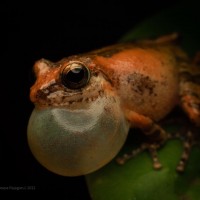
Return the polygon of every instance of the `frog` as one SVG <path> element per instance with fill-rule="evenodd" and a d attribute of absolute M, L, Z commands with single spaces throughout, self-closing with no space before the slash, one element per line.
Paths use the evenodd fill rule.
<path fill-rule="evenodd" d="M 54 173 L 64 176 L 79 176 L 88 174 L 96 171 L 104 166 L 114 159 L 120 164 L 124 164 L 134 153 L 130 155 L 126 154 L 121 157 L 116 157 L 124 145 L 130 130 L 139 129 L 144 136 L 149 138 L 149 142 L 141 144 L 140 148 L 132 152 L 138 152 L 148 149 L 152 157 L 154 170 L 162 169 L 162 165 L 157 156 L 157 149 L 161 148 L 170 138 L 168 133 L 159 125 L 159 121 L 163 119 L 177 107 L 181 108 L 192 124 L 196 127 L 200 126 L 200 79 L 199 58 L 192 59 L 181 47 L 177 42 L 178 33 L 173 33 L 154 38 L 137 40 L 132 42 L 118 43 L 76 55 L 72 55 L 55 62 L 43 58 L 35 62 L 33 69 L 36 76 L 36 81 L 30 89 L 30 99 L 35 106 L 28 122 L 27 134 L 28 142 L 31 151 L 38 162 L 48 170 Z M 191 147 L 191 143 L 185 142 L 184 151 L 177 169 L 184 172 L 185 164 L 189 156 L 189 151 Z"/>

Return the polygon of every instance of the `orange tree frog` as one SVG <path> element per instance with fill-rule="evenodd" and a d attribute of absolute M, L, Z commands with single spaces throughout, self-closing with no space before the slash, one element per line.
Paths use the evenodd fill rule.
<path fill-rule="evenodd" d="M 120 150 L 125 142 L 128 134 L 129 129 L 135 127 L 141 129 L 143 133 L 151 139 L 148 148 L 153 151 L 167 140 L 167 133 L 157 123 L 173 110 L 174 106 L 180 106 L 185 112 L 196 126 L 200 125 L 200 84 L 199 80 L 200 76 L 200 71 L 194 62 L 193 64 L 187 54 L 178 46 L 173 41 L 177 37 L 176 33 L 153 40 L 146 40 L 123 44 L 117 44 L 96 50 L 83 54 L 71 56 L 63 59 L 57 62 L 53 62 L 43 59 L 36 62 L 34 66 L 34 70 L 37 78 L 35 84 L 31 87 L 30 94 L 30 99 L 34 103 L 35 107 L 31 115 L 28 126 L 28 143 L 33 154 L 40 163 L 49 170 L 55 173 L 65 176 L 77 176 L 90 173 L 102 167 L 114 158 Z M 161 168 L 160 164 L 154 155 L 154 168 Z M 124 161 L 119 159 L 119 163 Z"/>

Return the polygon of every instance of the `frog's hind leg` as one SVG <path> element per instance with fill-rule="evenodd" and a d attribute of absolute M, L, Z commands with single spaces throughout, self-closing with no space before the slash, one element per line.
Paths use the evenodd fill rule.
<path fill-rule="evenodd" d="M 180 89 L 179 93 L 180 97 L 180 105 L 182 108 L 186 113 L 192 122 L 193 122 L 198 126 L 200 126 L 200 67 L 194 66 L 196 65 L 189 66 L 185 64 L 183 64 L 180 68 Z"/>
<path fill-rule="evenodd" d="M 195 128 L 199 128 L 200 124 L 200 53 L 198 52 L 195 57 L 192 64 L 190 65 L 187 63 L 182 63 L 182 64 L 179 69 L 180 85 L 179 91 L 180 99 L 180 105 L 185 112 L 189 118 L 196 126 Z M 183 172 L 190 154 L 191 149 L 194 144 L 194 138 L 193 138 L 196 134 L 194 130 L 193 131 L 187 130 L 186 134 L 184 135 L 186 136 L 183 141 L 183 150 L 181 158 L 177 167 L 177 171 L 182 172 Z"/>
<path fill-rule="evenodd" d="M 123 165 L 126 161 L 130 160 L 130 159 L 135 157 L 146 150 L 148 150 L 151 156 L 153 163 L 153 168 L 157 170 L 161 168 L 162 168 L 162 164 L 160 162 L 158 158 L 157 150 L 158 146 L 150 145 L 147 143 L 143 143 L 141 146 L 135 149 L 128 153 L 123 154 L 121 157 L 117 157 L 116 161 L 117 161 L 118 164 Z"/>

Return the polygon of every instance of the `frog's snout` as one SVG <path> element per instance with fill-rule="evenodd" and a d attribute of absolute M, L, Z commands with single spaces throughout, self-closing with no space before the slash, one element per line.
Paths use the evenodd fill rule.
<path fill-rule="evenodd" d="M 55 173 L 65 176 L 77 176 L 87 174 L 100 168 L 106 164 L 115 157 L 125 142 L 128 132 L 129 127 L 121 112 L 119 105 L 104 101 L 97 101 L 91 105 L 89 109 L 72 110 L 68 110 L 61 108 L 34 109 L 30 118 L 28 126 L 28 143 L 33 154 L 40 163 L 49 170 Z M 110 108 L 105 110 L 105 106 Z"/>

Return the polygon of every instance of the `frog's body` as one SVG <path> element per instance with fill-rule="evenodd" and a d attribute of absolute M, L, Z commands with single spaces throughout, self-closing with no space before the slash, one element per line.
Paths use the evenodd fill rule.
<path fill-rule="evenodd" d="M 109 78 L 110 78 L 113 85 L 121 99 L 122 108 L 127 118 L 132 123 L 134 127 L 138 125 L 131 118 L 132 112 L 148 117 L 155 121 L 159 120 L 169 112 L 174 106 L 178 101 L 178 92 L 179 82 L 177 78 L 178 74 L 178 70 L 176 58 L 174 55 L 174 51 L 168 46 L 159 46 L 145 45 L 144 47 L 138 46 L 140 47 L 131 46 L 126 45 L 123 50 L 116 53 L 110 57 L 105 57 L 99 56 L 95 59 L 98 66 L 102 66 L 102 70 L 104 70 Z"/>
<path fill-rule="evenodd" d="M 175 35 L 169 35 L 153 41 L 144 41 L 126 44 L 119 44 L 108 47 L 81 55 L 68 57 L 56 63 L 52 63 L 43 59 L 37 62 L 34 67 L 37 78 L 36 82 L 31 89 L 31 100 L 36 105 L 36 109 L 41 110 L 52 108 L 61 109 L 66 109 L 72 116 L 78 110 L 85 110 L 85 114 L 95 103 L 96 108 L 102 106 L 100 109 L 102 114 L 96 117 L 99 118 L 105 114 L 104 118 L 108 117 L 108 121 L 115 121 L 117 126 L 126 128 L 121 128 L 124 136 L 117 137 L 120 133 L 116 130 L 109 130 L 108 133 L 113 131 L 114 136 L 109 137 L 103 133 L 99 133 L 105 136 L 105 141 L 109 140 L 111 143 L 100 144 L 102 148 L 115 149 L 113 153 L 107 159 L 105 154 L 100 163 L 93 167 L 89 167 L 83 171 L 76 169 L 76 172 L 70 169 L 65 173 L 63 169 L 59 171 L 59 166 L 52 168 L 49 160 L 42 163 L 51 170 L 64 175 L 79 175 L 91 172 L 101 167 L 114 157 L 120 149 L 124 142 L 127 135 L 127 130 L 131 127 L 136 127 L 141 129 L 147 135 L 154 138 L 153 143 L 157 144 L 166 140 L 166 134 L 156 122 L 165 117 L 175 106 L 180 105 L 185 111 L 196 125 L 200 125 L 200 112 L 199 105 L 200 87 L 198 83 L 192 82 L 193 77 L 200 76 L 200 71 L 191 61 L 186 54 L 177 46 L 173 42 Z M 78 80 L 73 77 L 77 72 L 70 72 L 74 69 L 73 63 L 75 67 L 81 66 L 85 69 L 81 71 L 83 77 L 78 76 Z M 38 151 L 43 151 L 43 147 L 39 147 L 35 150 L 34 144 L 35 137 L 29 136 L 29 140 L 30 145 L 34 154 Z M 95 157 L 84 153 L 84 148 L 80 147 L 82 152 L 81 157 Z M 29 124 L 29 134 L 34 134 L 34 126 Z M 101 121 L 100 127 L 106 129 L 107 125 Z M 119 140 L 123 143 L 113 144 L 112 140 Z M 93 132 L 91 128 L 87 133 L 92 136 Z M 95 151 L 95 147 L 91 147 L 90 151 Z M 95 117 L 95 106 L 92 111 Z M 84 135 L 81 125 L 79 128 Z M 110 117 L 113 112 L 115 117 Z M 93 162 L 93 159 L 85 160 Z M 66 125 L 66 131 L 69 131 Z M 41 162 L 42 158 L 38 158 Z M 74 160 L 75 164 L 78 161 Z M 104 102 L 101 106 L 102 101 Z"/>

